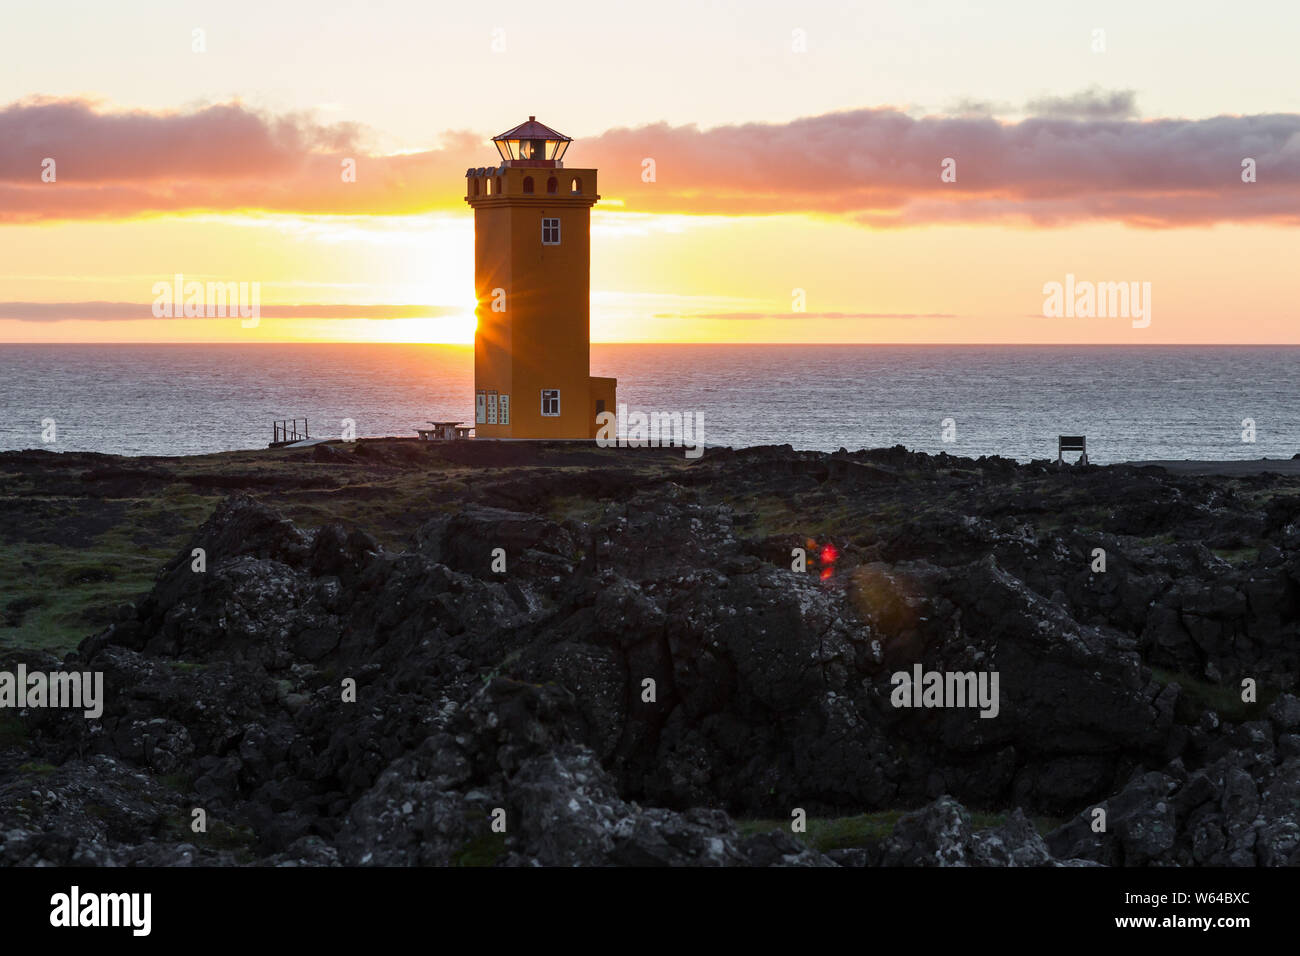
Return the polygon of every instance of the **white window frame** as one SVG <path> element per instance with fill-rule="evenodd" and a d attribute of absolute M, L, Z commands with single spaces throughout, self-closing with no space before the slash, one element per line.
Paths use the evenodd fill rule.
<path fill-rule="evenodd" d="M 541 413 L 542 417 L 560 417 L 561 413 L 561 390 L 557 388 L 551 389 L 545 388 L 541 390 Z M 554 397 L 554 412 L 547 412 L 547 403 L 548 393 L 553 393 Z"/>
<path fill-rule="evenodd" d="M 501 394 L 499 397 L 499 423 L 502 425 L 510 425 L 510 398 L 509 394 Z"/>
<path fill-rule="evenodd" d="M 561 230 L 559 218 L 553 218 L 547 217 L 542 219 L 542 245 L 557 245 L 561 244 Z M 548 228 L 553 228 L 554 232 L 554 239 L 549 242 L 547 238 L 548 232 Z"/>
<path fill-rule="evenodd" d="M 484 390 L 477 390 L 476 395 L 475 409 L 476 413 L 475 418 L 476 424 L 486 424 L 486 394 Z"/>
<path fill-rule="evenodd" d="M 494 425 L 498 423 L 498 394 L 494 391 L 488 390 L 486 398 L 487 399 L 486 424 L 490 425 Z"/>

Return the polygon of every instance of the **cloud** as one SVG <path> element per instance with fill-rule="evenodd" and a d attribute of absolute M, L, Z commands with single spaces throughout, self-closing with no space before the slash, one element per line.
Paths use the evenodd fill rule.
<path fill-rule="evenodd" d="M 859 312 L 730 312 L 696 313 L 680 312 L 655 314 L 655 318 L 679 318 L 733 320 L 789 319 L 909 319 L 956 318 L 956 314 L 946 313 L 881 313 Z"/>
<path fill-rule="evenodd" d="M 188 113 L 102 110 L 87 100 L 25 100 L 0 109 L 0 222 L 114 219 L 167 213 L 252 211 L 352 215 L 402 214 L 449 206 L 451 191 L 463 186 L 464 158 L 481 151 L 481 136 L 453 131 L 445 135 L 448 149 L 392 156 L 374 156 L 367 150 L 367 131 L 353 123 L 322 125 L 306 114 L 267 115 L 238 103 L 208 106 Z M 357 163 L 357 182 L 343 182 L 343 163 L 349 159 Z M 41 179 L 46 159 L 54 160 L 54 182 Z"/>
<path fill-rule="evenodd" d="M 1050 96 L 1032 100 L 1026 104 L 1025 113 L 1030 116 L 1092 120 L 1113 119 L 1129 119 L 1137 116 L 1136 94 L 1133 90 L 1106 92 L 1094 87 L 1073 95 L 1061 97 Z"/>
<path fill-rule="evenodd" d="M 67 320 L 142 320 L 154 318 L 151 303 L 127 303 L 98 301 L 76 302 L 16 302 L 0 302 L 0 320 L 47 322 Z M 352 319 L 381 319 L 434 318 L 453 315 L 464 315 L 466 310 L 452 306 L 389 304 L 298 304 L 294 305 L 260 305 L 259 310 L 261 317 L 273 318 Z"/>
<path fill-rule="evenodd" d="M 1013 114 L 1017 112 L 1017 108 L 1006 102 L 961 98 L 951 103 L 945 110 L 945 114 L 950 116 L 969 117 L 973 116 L 988 117 Z"/>
<path fill-rule="evenodd" d="M 615 129 L 577 141 L 568 153 L 569 167 L 598 167 L 600 193 L 630 212 L 728 215 L 813 214 L 880 228 L 946 223 L 1003 223 L 1051 226 L 1103 221 L 1150 227 L 1196 226 L 1228 221 L 1300 225 L 1300 113 L 1137 121 L 1133 93 L 1091 90 L 1069 97 L 1047 97 L 1029 104 L 1035 114 L 1011 123 L 969 108 L 963 115 L 914 117 L 894 108 L 851 110 L 774 124 L 754 123 L 705 129 L 664 124 Z M 436 149 L 385 156 L 369 151 L 367 131 L 353 124 L 322 124 L 307 115 L 272 116 L 236 103 L 204 107 L 187 113 L 113 112 L 86 100 L 25 100 L 0 110 L 0 222 L 124 218 L 162 213 L 255 211 L 331 215 L 397 215 L 463 207 L 464 169 L 497 162 L 487 136 L 463 131 L 446 132 Z M 1241 164 L 1247 156 L 1257 161 L 1258 183 L 1242 183 Z M 56 159 L 57 182 L 41 182 L 41 162 Z M 941 161 L 956 160 L 956 182 L 941 182 Z M 357 182 L 343 182 L 342 162 L 356 160 Z M 655 160 L 654 182 L 642 182 L 643 160 Z"/>

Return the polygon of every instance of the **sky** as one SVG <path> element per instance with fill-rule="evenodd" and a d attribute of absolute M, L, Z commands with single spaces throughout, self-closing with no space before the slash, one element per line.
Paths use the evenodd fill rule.
<path fill-rule="evenodd" d="M 361 341 L 471 342 L 473 333 L 473 215 L 463 201 L 465 168 L 497 163 L 490 137 L 532 116 L 574 138 L 566 165 L 599 168 L 601 198 L 592 215 L 592 339 L 599 342 L 1300 343 L 1294 278 L 1300 219 L 1300 86 L 1294 82 L 1300 6 L 1292 3 L 1110 2 L 705 3 L 430 4 L 426 2 L 52 2 L 6 6 L 0 40 L 0 342 Z M 153 318 L 156 283 L 186 280 L 257 284 L 262 318 Z M 1048 286 L 1070 282 L 1132 283 L 1149 290 L 1149 323 L 1122 316 L 1044 315 Z"/>

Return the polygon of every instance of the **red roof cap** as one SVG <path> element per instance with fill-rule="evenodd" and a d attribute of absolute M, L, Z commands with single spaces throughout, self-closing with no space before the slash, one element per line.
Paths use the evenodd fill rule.
<path fill-rule="evenodd" d="M 534 116 L 529 116 L 528 121 L 494 137 L 494 141 L 501 140 L 555 140 L 567 142 L 572 142 L 571 138 L 560 133 L 536 121 Z"/>

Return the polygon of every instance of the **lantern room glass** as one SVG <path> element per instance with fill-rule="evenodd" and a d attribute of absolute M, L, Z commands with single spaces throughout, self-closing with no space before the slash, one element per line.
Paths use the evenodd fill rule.
<path fill-rule="evenodd" d="M 555 139 L 498 139 L 494 141 L 501 157 L 504 161 L 537 160 L 560 161 L 567 150 L 570 141 Z"/>

